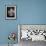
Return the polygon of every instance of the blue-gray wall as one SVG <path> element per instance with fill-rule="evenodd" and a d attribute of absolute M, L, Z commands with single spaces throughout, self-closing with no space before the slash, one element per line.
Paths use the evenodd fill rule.
<path fill-rule="evenodd" d="M 0 3 L 0 45 L 1 43 L 5 44 L 6 43 L 7 44 L 8 43 L 8 39 L 7 38 L 9 33 L 12 32 L 16 32 L 17 35 L 18 30 L 17 29 L 17 25 L 20 24 L 46 24 L 46 0 L 1 0 Z M 5 20 L 5 5 L 7 5 L 8 4 L 15 4 L 17 8 L 17 19 L 15 20 Z M 17 44 L 17 40 L 16 38 L 16 42 Z"/>

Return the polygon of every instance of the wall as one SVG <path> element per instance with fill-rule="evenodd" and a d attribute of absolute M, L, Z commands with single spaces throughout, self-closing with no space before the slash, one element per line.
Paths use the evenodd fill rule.
<path fill-rule="evenodd" d="M 46 24 L 46 0 L 24 0 L 26 1 L 22 0 L 24 1 L 20 1 L 20 6 L 21 7 L 20 10 L 21 8 L 20 12 L 21 10 L 20 14 L 21 12 L 20 17 L 21 15 L 20 22 L 22 24 Z"/>
<path fill-rule="evenodd" d="M 18 24 L 46 24 L 46 0 L 0 0 L 0 44 L 7 44 L 8 43 L 8 39 L 7 39 L 9 32 L 14 32 L 15 30 L 16 34 L 18 32 L 17 27 Z M 17 19 L 15 20 L 5 20 L 5 3 L 6 5 L 9 4 L 16 4 L 17 8 Z M 17 40 L 16 38 L 16 42 L 17 44 Z"/>

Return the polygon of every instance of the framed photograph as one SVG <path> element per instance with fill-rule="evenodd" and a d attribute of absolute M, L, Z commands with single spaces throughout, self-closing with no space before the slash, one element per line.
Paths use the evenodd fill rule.
<path fill-rule="evenodd" d="M 9 20 L 13 19 L 14 21 L 16 18 L 16 5 L 6 5 L 6 10 L 5 14 L 6 12 L 5 18 Z"/>

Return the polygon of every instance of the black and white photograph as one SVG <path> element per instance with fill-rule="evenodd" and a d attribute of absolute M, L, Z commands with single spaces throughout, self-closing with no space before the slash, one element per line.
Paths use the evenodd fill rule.
<path fill-rule="evenodd" d="M 6 19 L 16 19 L 16 5 L 6 5 Z"/>

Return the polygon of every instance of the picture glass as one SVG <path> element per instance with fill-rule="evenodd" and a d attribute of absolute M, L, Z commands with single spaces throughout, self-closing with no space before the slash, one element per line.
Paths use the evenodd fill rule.
<path fill-rule="evenodd" d="M 8 5 L 7 7 L 6 5 L 6 19 L 16 19 L 16 6 L 12 5 Z"/>

